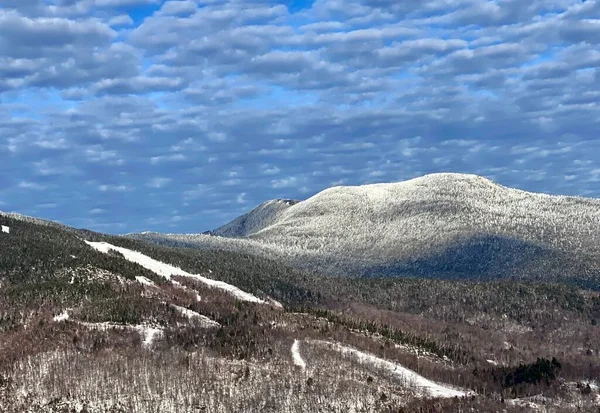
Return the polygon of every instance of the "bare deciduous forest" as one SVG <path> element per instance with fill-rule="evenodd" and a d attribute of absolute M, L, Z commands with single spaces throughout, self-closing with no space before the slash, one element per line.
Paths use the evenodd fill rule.
<path fill-rule="evenodd" d="M 167 247 L 1 215 L 1 224 L 11 226 L 11 235 L 0 237 L 0 406 L 2 412 L 340 412 L 456 412 L 477 411 L 510 412 L 599 412 L 600 296 L 596 291 L 560 284 L 507 280 L 473 281 L 402 278 L 366 278 L 325 276 L 285 266 L 277 261 L 243 253 Z M 181 273 L 165 277 L 111 249 L 102 254 L 83 240 L 107 242 L 182 269 Z M 216 288 L 185 272 L 228 283 L 261 299 L 254 302 L 241 300 L 226 289 Z"/>

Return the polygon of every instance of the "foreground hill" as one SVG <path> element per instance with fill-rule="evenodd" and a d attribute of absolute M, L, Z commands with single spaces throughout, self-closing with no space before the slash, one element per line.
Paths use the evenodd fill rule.
<path fill-rule="evenodd" d="M 153 233 L 130 236 L 161 243 L 191 247 L 245 251 L 283 260 L 298 267 L 319 270 L 329 273 L 363 275 L 395 275 L 446 278 L 494 279 L 511 277 L 526 279 L 565 280 L 582 285 L 600 288 L 600 200 L 539 194 L 503 187 L 483 177 L 461 174 L 434 174 L 399 183 L 330 188 L 306 200 L 271 211 L 268 203 L 225 226 L 216 235 L 237 237 L 233 241 L 200 235 L 157 234 Z M 243 226 L 247 219 L 261 224 Z"/>
<path fill-rule="evenodd" d="M 595 380 L 600 374 L 600 326 L 600 297 L 597 293 L 554 284 L 501 282 L 481 283 L 416 279 L 325 277 L 288 267 L 279 261 L 237 252 L 175 248 L 61 226 L 20 216 L 0 214 L 0 223 L 11 231 L 0 235 L 0 412 L 185 412 L 306 412 L 391 412 L 526 411 L 543 403 L 549 412 L 595 411 L 600 397 Z"/>

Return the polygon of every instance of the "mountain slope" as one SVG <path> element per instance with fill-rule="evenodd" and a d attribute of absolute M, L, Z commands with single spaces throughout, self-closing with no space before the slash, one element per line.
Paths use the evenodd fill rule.
<path fill-rule="evenodd" d="M 257 226 L 234 242 L 194 235 L 154 234 L 140 237 L 160 243 L 177 243 L 182 246 L 246 251 L 284 260 L 297 266 L 331 273 L 365 275 L 408 275 L 438 277 L 495 278 L 516 277 L 553 279 L 559 277 L 572 279 L 579 283 L 594 284 L 600 275 L 600 200 L 539 194 L 503 187 L 483 177 L 461 174 L 433 174 L 400 183 L 331 188 L 272 215 L 270 225 Z"/>
<path fill-rule="evenodd" d="M 220 227 L 209 233 L 212 235 L 227 237 L 245 237 L 253 234 L 277 222 L 282 213 L 290 207 L 296 204 L 298 201 L 286 199 L 275 199 L 263 203 L 247 213 Z"/>
<path fill-rule="evenodd" d="M 11 227 L 10 234 L 0 234 L 0 410 L 12 413 L 31 411 L 147 412 L 244 411 L 300 412 L 309 410 L 335 412 L 358 411 L 523 411 L 503 405 L 499 399 L 525 397 L 544 391 L 549 411 L 566 412 L 594 406 L 594 391 L 586 400 L 575 390 L 576 382 L 598 377 L 600 299 L 599 294 L 559 285 L 516 283 L 474 283 L 411 279 L 323 277 L 285 266 L 280 262 L 237 252 L 174 248 L 0 214 L 0 223 Z M 550 388 L 545 382 L 513 383 L 504 388 L 497 383 L 520 369 L 558 368 L 547 360 L 558 354 L 563 365 L 560 380 L 549 378 Z M 206 237 L 239 243 L 245 240 Z"/>

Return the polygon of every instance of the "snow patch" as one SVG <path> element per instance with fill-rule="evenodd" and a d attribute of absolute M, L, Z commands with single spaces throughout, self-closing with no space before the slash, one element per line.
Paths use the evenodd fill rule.
<path fill-rule="evenodd" d="M 175 305 L 171 305 L 176 309 L 183 315 L 188 317 L 189 320 L 194 319 L 198 320 L 206 327 L 220 327 L 219 323 L 207 317 L 187 308 Z"/>
<path fill-rule="evenodd" d="M 152 345 L 156 338 L 157 338 L 163 334 L 162 328 L 153 327 L 145 325 L 139 325 L 134 327 L 144 338 L 142 342 L 144 346 L 148 347 Z"/>
<path fill-rule="evenodd" d="M 313 341 L 323 345 L 331 345 L 336 351 L 356 357 L 360 363 L 367 364 L 386 370 L 387 370 L 423 393 L 436 398 L 443 398 L 464 397 L 473 393 L 434 382 L 422 376 L 415 372 L 404 367 L 399 364 L 388 361 L 371 354 L 360 351 L 340 344 L 323 341 Z"/>
<path fill-rule="evenodd" d="M 110 329 L 135 330 L 141 335 L 143 339 L 142 344 L 146 347 L 151 346 L 156 339 L 164 333 L 162 328 L 145 324 L 136 325 L 124 324 L 119 324 L 107 322 L 94 323 L 84 322 L 80 322 L 80 324 L 89 328 L 102 331 L 106 331 Z"/>
<path fill-rule="evenodd" d="M 65 321 L 69 319 L 69 315 L 67 310 L 64 310 L 62 313 L 53 317 L 53 321 L 58 322 L 60 322 Z"/>
<path fill-rule="evenodd" d="M 184 290 L 193 292 L 196 296 L 196 301 L 200 302 L 202 300 L 201 297 L 196 290 L 191 289 L 186 286 L 175 280 L 171 279 L 171 283 L 176 286 Z"/>
<path fill-rule="evenodd" d="M 144 285 L 149 286 L 155 287 L 156 285 L 155 283 L 146 277 L 142 276 L 137 276 L 135 277 L 138 282 Z"/>
<path fill-rule="evenodd" d="M 10 233 L 10 227 L 2 225 L 1 228 L 1 232 L 4 233 L 8 233 L 6 234 Z"/>
<path fill-rule="evenodd" d="M 177 267 L 158 261 L 139 252 L 120 247 L 115 246 L 105 242 L 96 242 L 84 241 L 89 245 L 100 252 L 107 253 L 112 249 L 121 253 L 128 260 L 136 263 L 170 280 L 172 276 L 177 275 L 193 278 L 211 287 L 223 290 L 228 292 L 236 298 L 243 301 L 266 304 L 265 301 L 232 285 L 223 282 L 210 279 L 197 274 L 191 274 Z"/>
<path fill-rule="evenodd" d="M 298 366 L 299 367 L 303 370 L 307 369 L 306 368 L 306 364 L 300 353 L 299 346 L 300 343 L 299 340 L 295 339 L 293 344 L 291 348 L 292 357 L 294 365 Z"/>
<path fill-rule="evenodd" d="M 274 307 L 276 308 L 283 309 L 284 307 L 281 303 L 271 298 L 268 298 L 269 303 Z"/>

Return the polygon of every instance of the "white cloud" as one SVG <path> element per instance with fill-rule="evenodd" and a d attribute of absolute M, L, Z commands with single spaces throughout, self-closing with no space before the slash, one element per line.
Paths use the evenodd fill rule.
<path fill-rule="evenodd" d="M 169 184 L 172 180 L 171 178 L 160 177 L 156 177 L 147 182 L 147 186 L 153 188 L 158 188 L 156 189 L 162 188 Z"/>
<path fill-rule="evenodd" d="M 45 189 L 45 187 L 39 183 L 27 181 L 21 181 L 18 186 L 23 189 L 33 190 L 37 190 L 37 191 Z"/>
<path fill-rule="evenodd" d="M 454 1 L 402 2 L 387 0 L 318 1 L 294 15 L 282 2 L 108 0 L 69 2 L 4 1 L 0 14 L 0 149 L 0 187 L 6 188 L 12 207 L 23 210 L 59 198 L 69 209 L 56 208 L 56 213 L 94 217 L 83 223 L 109 229 L 108 217 L 117 209 L 122 216 L 115 225 L 141 226 L 148 217 L 157 217 L 156 225 L 175 225 L 174 229 L 188 229 L 182 224 L 192 217 L 203 216 L 202 225 L 216 227 L 240 208 L 238 201 L 257 201 L 283 196 L 302 198 L 333 183 L 356 184 L 384 180 L 399 180 L 434 171 L 490 172 L 502 183 L 528 189 L 600 196 L 594 167 L 600 163 L 600 144 L 592 121 L 600 116 L 600 85 L 595 74 L 600 63 L 597 30 L 597 2 L 557 1 L 503 2 L 501 8 L 491 2 Z M 172 197 L 186 202 L 177 213 L 172 212 Z M 146 15 L 129 12 L 137 5 L 148 11 Z M 168 188 L 169 199 L 151 189 Z M 132 192 L 123 206 L 123 191 Z"/>
<path fill-rule="evenodd" d="M 156 164 L 164 162 L 173 162 L 182 161 L 186 160 L 186 156 L 180 153 L 174 153 L 176 154 L 167 155 L 155 156 L 150 158 L 152 164 Z"/>
<path fill-rule="evenodd" d="M 98 190 L 102 192 L 126 192 L 131 190 L 131 188 L 125 185 L 111 185 L 103 184 L 98 186 Z"/>
<path fill-rule="evenodd" d="M 271 183 L 272 187 L 276 189 L 287 188 L 296 187 L 298 184 L 298 178 L 296 177 L 285 177 L 287 178 L 276 179 L 271 181 Z"/>

